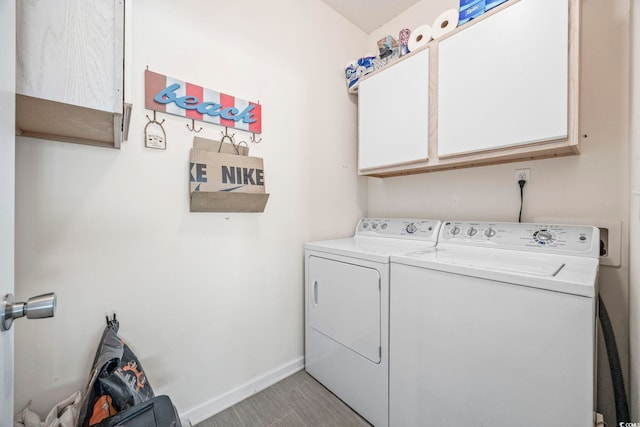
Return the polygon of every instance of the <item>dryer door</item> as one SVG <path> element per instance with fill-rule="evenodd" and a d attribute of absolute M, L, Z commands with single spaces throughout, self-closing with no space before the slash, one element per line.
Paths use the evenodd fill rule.
<path fill-rule="evenodd" d="M 308 290 L 309 324 L 316 330 L 375 363 L 379 363 L 381 359 L 381 306 L 380 273 L 376 269 L 310 255 L 308 265 Z"/>

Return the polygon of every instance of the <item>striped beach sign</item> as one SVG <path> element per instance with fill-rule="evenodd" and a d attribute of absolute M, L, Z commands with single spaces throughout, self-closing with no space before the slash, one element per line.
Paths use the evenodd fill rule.
<path fill-rule="evenodd" d="M 147 70 L 145 70 L 145 109 L 162 112 L 209 123 L 259 134 L 261 133 L 261 105 L 183 81 Z"/>

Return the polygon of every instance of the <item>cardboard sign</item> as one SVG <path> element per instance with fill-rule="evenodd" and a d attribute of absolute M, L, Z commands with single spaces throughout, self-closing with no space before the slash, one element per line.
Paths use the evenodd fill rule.
<path fill-rule="evenodd" d="M 190 173 L 191 191 L 224 192 L 265 193 L 263 162 L 262 158 L 197 150 L 192 149 L 190 157 Z"/>
<path fill-rule="evenodd" d="M 265 183 L 263 162 L 261 158 L 248 156 L 248 149 L 244 147 L 237 147 L 231 144 L 196 137 L 190 155 L 190 212 L 263 212 L 270 194 L 265 194 Z"/>
<path fill-rule="evenodd" d="M 204 122 L 260 134 L 262 129 L 261 112 L 261 104 L 245 100 L 147 70 L 145 70 L 145 108 L 154 111 L 158 111 Z"/>

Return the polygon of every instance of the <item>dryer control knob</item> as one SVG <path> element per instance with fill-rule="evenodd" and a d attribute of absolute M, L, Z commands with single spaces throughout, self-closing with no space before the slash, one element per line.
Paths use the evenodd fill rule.
<path fill-rule="evenodd" d="M 414 223 L 409 223 L 406 227 L 406 229 L 407 233 L 411 234 L 415 233 L 418 229 L 418 226 Z"/>
<path fill-rule="evenodd" d="M 362 228 L 366 230 L 369 226 L 369 223 L 367 222 L 363 222 L 362 224 Z"/>
<path fill-rule="evenodd" d="M 478 230 L 476 228 L 472 227 L 470 227 L 467 231 L 467 235 L 471 237 L 475 236 L 477 234 Z"/>
<path fill-rule="evenodd" d="M 460 233 L 461 229 L 457 226 L 453 226 L 450 230 L 450 234 L 454 236 L 458 235 Z"/>
<path fill-rule="evenodd" d="M 483 233 L 486 238 L 491 238 L 496 235 L 496 231 L 492 228 L 487 228 Z"/>

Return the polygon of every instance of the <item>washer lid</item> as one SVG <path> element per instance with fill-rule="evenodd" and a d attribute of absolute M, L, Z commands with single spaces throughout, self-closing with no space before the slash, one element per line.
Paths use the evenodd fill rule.
<path fill-rule="evenodd" d="M 422 241 L 388 238 L 381 238 L 357 235 L 350 238 L 312 242 L 305 244 L 305 249 L 334 254 L 381 263 L 389 263 L 389 259 L 390 255 L 435 247 L 435 243 Z"/>
<path fill-rule="evenodd" d="M 542 254 L 509 250 L 480 248 L 442 244 L 437 247 L 403 254 L 398 254 L 391 257 L 391 262 L 493 280 L 525 286 L 590 297 L 594 297 L 596 293 L 596 283 L 598 268 L 598 260 L 591 258 Z"/>
<path fill-rule="evenodd" d="M 436 254 L 437 259 L 441 262 L 449 264 L 481 269 L 516 273 L 544 277 L 552 277 L 559 273 L 564 266 L 562 262 L 556 258 L 548 259 L 534 255 L 524 256 L 507 251 L 498 258 L 490 253 L 480 253 L 483 251 L 477 251 L 477 254 L 461 254 L 465 250 L 456 248 L 456 250 L 441 249 Z"/>

